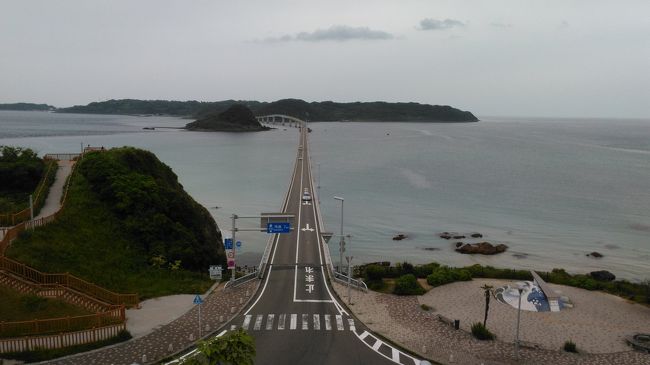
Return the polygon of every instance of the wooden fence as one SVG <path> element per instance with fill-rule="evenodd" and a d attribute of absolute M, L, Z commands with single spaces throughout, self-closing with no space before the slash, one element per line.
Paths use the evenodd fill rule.
<path fill-rule="evenodd" d="M 139 298 L 138 294 L 121 294 L 113 292 L 97 285 L 84 280 L 68 273 L 44 273 L 19 262 L 6 257 L 7 256 L 0 256 L 0 269 L 18 277 L 37 284 L 50 285 L 54 284 L 66 287 L 109 304 L 122 305 L 129 307 L 137 307 L 139 303 Z"/>
<path fill-rule="evenodd" d="M 124 323 L 125 319 L 125 310 L 124 306 L 118 306 L 113 309 L 108 311 L 87 315 L 68 317 L 24 321 L 4 322 L 0 322 L 0 337 L 13 337 L 52 334 L 103 327 L 116 324 Z"/>
<path fill-rule="evenodd" d="M 79 331 L 42 336 L 27 337 L 4 339 L 0 339 L 0 353 L 13 352 L 20 352 L 38 349 L 55 349 L 95 342 L 108 339 L 117 336 L 119 332 L 126 329 L 125 323 L 121 323 Z"/>
<path fill-rule="evenodd" d="M 48 182 L 56 170 L 53 166 L 58 166 L 57 161 L 47 161 L 47 169 L 37 187 L 36 191 L 33 195 L 33 208 L 35 213 L 38 212 L 45 202 L 46 195 L 45 193 L 49 186 Z M 13 226 L 19 223 L 27 221 L 31 218 L 30 208 L 29 207 L 16 213 L 6 213 L 0 214 L 0 226 Z"/>

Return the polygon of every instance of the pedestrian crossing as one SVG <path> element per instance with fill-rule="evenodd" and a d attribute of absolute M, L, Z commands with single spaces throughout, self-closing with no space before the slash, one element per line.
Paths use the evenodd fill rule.
<path fill-rule="evenodd" d="M 338 331 L 350 330 L 351 331 L 356 331 L 354 319 L 350 318 L 343 318 L 343 315 L 321 314 L 288 314 L 285 313 L 281 314 L 253 314 L 245 315 L 241 327 L 243 330 L 260 331 L 264 330 L 267 331 L 276 330 L 280 331 L 287 330 L 291 330 Z M 236 329 L 237 325 L 233 325 L 231 329 Z"/>

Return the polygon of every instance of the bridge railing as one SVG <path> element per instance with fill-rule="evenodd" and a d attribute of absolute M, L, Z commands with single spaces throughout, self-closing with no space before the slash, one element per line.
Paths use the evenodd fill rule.
<path fill-rule="evenodd" d="M 348 276 L 342 273 L 336 272 L 335 270 L 333 277 L 336 281 L 345 285 L 348 285 L 348 279 L 352 288 L 366 292 L 368 291 L 367 285 L 361 280 L 359 280 L 352 278 L 348 278 Z"/>

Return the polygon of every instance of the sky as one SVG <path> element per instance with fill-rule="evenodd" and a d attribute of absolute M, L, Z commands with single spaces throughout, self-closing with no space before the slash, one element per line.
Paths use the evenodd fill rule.
<path fill-rule="evenodd" d="M 310 101 L 394 101 L 449 105 L 481 115 L 508 116 L 650 118 L 650 1 L 551 0 L 547 1 L 506 0 L 447 1 L 425 0 L 328 0 L 324 1 L 294 0 L 180 1 L 152 0 L 62 0 L 56 1 L 0 0 L 0 103 L 17 102 L 46 103 L 60 107 L 121 98 L 217 101 L 228 99 L 270 101 L 286 98 L 298 98 Z"/>

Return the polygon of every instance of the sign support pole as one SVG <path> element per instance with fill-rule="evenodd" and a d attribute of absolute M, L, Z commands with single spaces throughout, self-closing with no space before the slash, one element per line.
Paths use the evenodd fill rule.
<path fill-rule="evenodd" d="M 235 235 L 236 229 L 236 223 L 237 215 L 233 213 L 232 218 L 232 239 L 233 245 L 231 249 L 232 254 L 233 256 L 233 260 L 235 263 L 232 268 L 230 282 L 231 280 L 231 285 L 234 284 L 236 273 L 235 249 L 234 244 L 235 246 L 236 239 Z"/>

